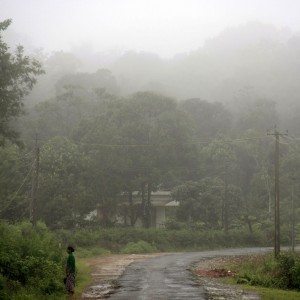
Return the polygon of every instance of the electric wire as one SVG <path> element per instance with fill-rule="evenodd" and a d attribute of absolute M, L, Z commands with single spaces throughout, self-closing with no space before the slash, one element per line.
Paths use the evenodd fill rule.
<path fill-rule="evenodd" d="M 34 166 L 34 162 L 31 166 L 30 170 L 28 172 L 24 178 L 21 184 L 15 192 L 14 192 L 12 197 L 4 208 L 1 209 L 0 212 L 2 212 L 6 210 L 15 199 L 17 196 L 20 190 L 21 190 L 30 174 L 31 173 Z"/>
<path fill-rule="evenodd" d="M 243 138 L 231 139 L 219 140 L 213 139 L 193 140 L 189 142 L 184 142 L 180 143 L 176 142 L 172 143 L 155 143 L 149 144 L 151 143 L 141 144 L 119 144 L 97 143 L 91 143 L 87 142 L 75 141 L 74 144 L 80 145 L 95 146 L 116 148 L 119 147 L 137 148 L 142 147 L 148 148 L 148 147 L 169 146 L 189 145 L 206 144 L 212 143 L 221 144 L 232 143 L 237 142 L 241 142 L 258 140 L 262 140 L 268 138 L 265 136 L 257 136 L 259 137 Z M 43 141 L 48 141 L 45 139 L 37 139 Z"/>

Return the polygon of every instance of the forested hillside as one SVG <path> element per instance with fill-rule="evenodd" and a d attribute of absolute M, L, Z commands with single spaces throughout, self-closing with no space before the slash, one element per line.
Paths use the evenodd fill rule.
<path fill-rule="evenodd" d="M 235 29 L 228 30 L 217 38 L 213 39 L 197 52 L 169 62 L 163 62 L 153 56 L 150 60 L 146 54 L 140 60 L 132 53 L 115 62 L 112 70 L 128 69 L 123 78 L 132 78 L 136 84 L 133 90 L 146 89 L 137 79 L 139 73 L 135 67 L 127 68 L 126 63 L 129 59 L 141 72 L 139 79 L 146 83 L 144 75 L 150 76 L 147 80 L 156 73 L 166 77 L 156 78 L 160 84 L 167 84 L 166 80 L 180 76 L 183 80 L 173 80 L 171 97 L 164 91 L 150 90 L 126 94 L 122 82 L 108 70 L 101 69 L 93 73 L 79 72 L 75 57 L 66 53 L 57 53 L 48 58 L 43 67 L 47 74 L 39 76 L 39 82 L 23 106 L 19 99 L 11 120 L 5 115 L 3 121 L 13 131 L 2 129 L 1 166 L 1 218 L 14 221 L 28 218 L 36 138 L 40 150 L 39 183 L 37 194 L 37 217 L 53 228 L 69 228 L 86 222 L 85 216 L 99 206 L 103 212 L 102 225 L 113 225 L 116 212 L 121 200 L 120 194 L 127 193 L 129 202 L 133 191 L 141 191 L 142 207 L 132 207 L 131 215 L 141 214 L 145 225 L 149 224 L 151 201 L 146 195 L 155 190 L 172 190 L 174 198 L 181 203 L 175 218 L 177 222 L 200 223 L 207 229 L 227 229 L 244 226 L 251 232 L 255 226 L 270 226 L 273 205 L 274 141 L 267 133 L 274 125 L 285 124 L 293 133 L 281 140 L 282 198 L 282 225 L 290 226 L 290 198 L 293 185 L 295 193 L 299 193 L 298 181 L 293 180 L 299 175 L 299 134 L 298 119 L 291 115 L 286 119 L 285 111 L 281 110 L 283 103 L 269 93 L 275 89 L 289 90 L 292 83 L 294 98 L 287 99 L 290 105 L 297 105 L 296 77 L 288 84 L 272 81 L 274 88 L 270 89 L 254 73 L 259 71 L 260 77 L 264 77 L 259 67 L 261 59 L 267 58 L 276 62 L 272 76 L 277 80 L 284 75 L 278 68 L 291 50 L 295 54 L 288 57 L 293 65 L 297 62 L 297 38 L 284 35 L 286 40 L 283 44 L 281 32 L 272 27 L 254 23 Z M 234 77 L 240 80 L 234 84 L 233 94 L 228 93 L 228 88 L 233 85 Z M 246 83 L 245 76 L 250 75 L 241 68 L 241 61 L 251 74 Z M 29 90 L 17 91 L 20 97 L 27 94 Z M 226 78 L 228 83 L 224 89 L 219 86 Z M 246 36 L 236 44 L 236 36 Z M 27 83 L 29 88 L 33 87 L 34 78 Z M 32 69 L 33 74 L 43 73 L 38 69 Z M 181 87 L 190 92 L 178 92 Z M 185 95 L 198 97 L 182 99 Z M 290 67 L 284 65 L 285 70 L 291 72 Z M 40 67 L 36 61 L 31 67 Z M 189 75 L 181 68 L 187 68 Z M 15 119 L 23 111 L 23 116 Z M 272 58 L 267 51 L 272 51 Z M 161 70 L 167 70 L 168 75 Z"/>

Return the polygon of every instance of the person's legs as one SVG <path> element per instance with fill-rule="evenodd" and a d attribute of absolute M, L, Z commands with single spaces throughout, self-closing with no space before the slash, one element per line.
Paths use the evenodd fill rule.
<path fill-rule="evenodd" d="M 74 294 L 75 282 L 75 275 L 70 273 L 70 275 L 69 273 L 66 279 L 66 289 L 69 295 L 73 295 Z"/>

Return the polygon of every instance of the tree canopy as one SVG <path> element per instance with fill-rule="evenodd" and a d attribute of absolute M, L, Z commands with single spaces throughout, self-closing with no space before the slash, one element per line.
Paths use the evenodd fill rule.
<path fill-rule="evenodd" d="M 17 133 L 10 125 L 13 118 L 18 117 L 22 113 L 23 101 L 24 98 L 33 87 L 36 82 L 36 76 L 43 73 L 40 63 L 36 60 L 24 54 L 24 50 L 22 46 L 18 46 L 15 53 L 11 53 L 7 44 L 3 41 L 2 32 L 6 30 L 11 23 L 11 20 L 6 20 L 1 22 L 0 23 L 0 102 L 0 144 L 3 145 L 6 139 L 15 140 L 17 137 Z"/>

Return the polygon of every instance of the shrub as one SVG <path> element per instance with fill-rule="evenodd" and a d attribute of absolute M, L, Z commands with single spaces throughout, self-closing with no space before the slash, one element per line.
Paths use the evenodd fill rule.
<path fill-rule="evenodd" d="M 232 230 L 227 233 L 220 230 L 192 230 L 187 228 L 178 230 L 159 229 L 153 228 L 146 229 L 142 228 L 98 228 L 88 229 L 77 229 L 74 231 L 59 230 L 57 233 L 65 245 L 71 243 L 78 247 L 91 247 L 95 246 L 105 248 L 113 252 L 119 252 L 128 242 L 137 242 L 142 240 L 154 246 L 160 251 L 172 251 L 175 249 L 190 249 L 188 250 L 204 249 L 216 247 L 254 246 L 267 246 L 266 240 L 263 234 L 258 232 L 251 234 L 244 230 Z"/>
<path fill-rule="evenodd" d="M 127 254 L 134 253 L 151 253 L 157 251 L 156 247 L 142 240 L 135 243 L 136 242 L 129 242 L 121 251 L 121 253 Z"/>
<path fill-rule="evenodd" d="M 76 251 L 77 252 L 77 256 L 84 258 L 86 257 L 90 257 L 104 255 L 112 253 L 108 250 L 104 248 L 96 246 L 89 248 L 84 248 L 78 247 Z"/>
<path fill-rule="evenodd" d="M 300 258 L 299 254 L 296 254 L 287 252 L 283 252 L 276 260 L 273 255 L 270 254 L 258 257 L 256 256 L 248 259 L 247 262 L 241 263 L 238 268 L 238 283 L 247 283 L 253 285 L 258 285 L 268 287 L 278 288 L 285 289 L 296 289 L 300 290 Z"/>
<path fill-rule="evenodd" d="M 0 291 L 4 294 L 12 291 L 17 292 L 24 289 L 33 293 L 38 293 L 44 295 L 54 294 L 62 292 L 64 288 L 62 282 L 63 275 L 62 260 L 62 255 L 59 244 L 54 235 L 48 230 L 44 224 L 39 223 L 35 229 L 29 222 L 24 222 L 16 225 L 12 225 L 2 222 L 0 226 Z"/>

